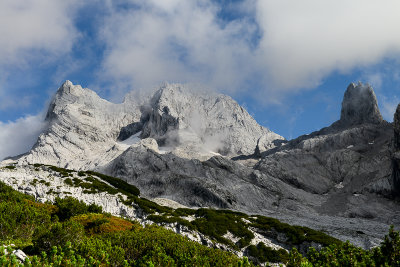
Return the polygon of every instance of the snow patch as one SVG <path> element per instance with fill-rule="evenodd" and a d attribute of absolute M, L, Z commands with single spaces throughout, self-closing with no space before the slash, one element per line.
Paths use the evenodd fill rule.
<path fill-rule="evenodd" d="M 127 148 L 132 145 L 134 144 L 138 144 L 141 140 L 139 137 L 141 133 L 142 132 L 138 132 L 127 139 L 126 140 L 117 142 L 117 143 L 126 147 Z"/>

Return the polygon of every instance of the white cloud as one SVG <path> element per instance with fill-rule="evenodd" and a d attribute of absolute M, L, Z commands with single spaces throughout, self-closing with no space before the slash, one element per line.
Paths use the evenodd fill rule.
<path fill-rule="evenodd" d="M 379 104 L 381 113 L 384 119 L 390 122 L 394 121 L 393 120 L 394 114 L 396 110 L 397 106 L 400 102 L 400 99 L 396 96 L 389 98 L 383 95 L 379 95 L 379 100 L 380 100 Z"/>
<path fill-rule="evenodd" d="M 374 72 L 376 73 L 368 73 L 363 76 L 365 76 L 363 80 L 364 80 L 371 85 L 374 89 L 375 90 L 380 90 L 382 87 L 384 78 L 384 74 L 379 72 Z"/>
<path fill-rule="evenodd" d="M 245 0 L 237 5 L 245 8 L 241 16 L 230 21 L 221 21 L 219 15 L 222 7 L 216 1 L 204 0 L 133 1 L 137 8 L 129 10 L 113 9 L 101 30 L 107 49 L 103 66 L 106 77 L 125 82 L 136 87 L 154 86 L 162 81 L 200 82 L 212 87 L 229 91 L 246 90 L 259 97 L 260 91 L 272 98 L 286 95 L 291 92 L 318 86 L 323 78 L 336 71 L 347 73 L 355 68 L 378 63 L 385 58 L 400 57 L 400 37 L 398 33 L 400 2 L 396 0 L 378 1 L 371 0 L 337 1 L 327 1 L 309 0 L 299 1 Z"/>
<path fill-rule="evenodd" d="M 77 35 L 77 32 L 73 24 L 74 14 L 78 2 L 74 0 L 70 1 L 36 0 L 1 0 L 0 5 L 0 64 L 25 64 L 27 59 L 48 53 L 54 55 L 67 52 L 70 50 Z"/>
<path fill-rule="evenodd" d="M 44 114 L 43 113 L 33 116 L 27 116 L 19 119 L 13 122 L 4 123 L 0 121 L 0 161 L 4 158 L 9 156 L 13 156 L 27 152 L 35 143 L 39 135 L 46 125 L 44 121 Z"/>
<path fill-rule="evenodd" d="M 119 12 L 113 12 L 106 22 L 103 35 L 108 48 L 104 66 L 106 73 L 117 80 L 128 80 L 138 87 L 151 87 L 163 81 L 198 82 L 226 89 L 230 87 L 237 88 L 244 82 L 251 71 L 248 57 L 251 53 L 248 40 L 256 29 L 252 23 L 244 19 L 240 21 L 222 22 L 216 17 L 220 7 L 208 1 L 203 0 L 191 1 L 182 0 L 160 1 L 134 1 L 141 7 L 134 10 Z"/>
<path fill-rule="evenodd" d="M 35 86 L 28 82 L 33 79 L 34 73 L 37 69 L 45 69 L 48 63 L 53 63 L 58 59 L 62 58 L 71 51 L 74 44 L 79 36 L 78 30 L 74 27 L 74 21 L 76 13 L 80 6 L 77 0 L 60 1 L 46 0 L 1 0 L 0 5 L 0 105 L 0 110 L 22 108 L 28 107 L 33 96 L 27 94 L 26 86 Z M 36 80 L 51 78 L 46 76 L 44 77 L 34 77 Z"/>
<path fill-rule="evenodd" d="M 257 7 L 257 17 L 263 33 L 259 51 L 261 60 L 265 62 L 265 69 L 268 74 L 267 78 L 279 89 L 289 89 L 305 87 L 313 87 L 319 84 L 322 78 L 335 71 L 346 72 L 356 67 L 360 67 L 379 62 L 385 57 L 399 56 L 400 50 L 400 37 L 398 33 L 400 2 L 395 0 L 380 1 L 368 0 L 355 0 L 351 1 L 339 0 L 322 1 L 314 0 L 292 1 L 287 0 L 277 1 L 270 1 L 258 0 Z"/>

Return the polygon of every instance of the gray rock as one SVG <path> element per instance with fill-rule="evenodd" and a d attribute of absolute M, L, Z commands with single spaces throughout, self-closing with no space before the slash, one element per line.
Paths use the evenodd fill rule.
<path fill-rule="evenodd" d="M 22 250 L 18 249 L 19 250 L 14 250 L 12 253 L 16 256 L 19 261 L 23 263 L 27 257 L 27 256 Z"/>
<path fill-rule="evenodd" d="M 340 120 L 336 124 L 336 126 L 344 127 L 366 123 L 370 123 L 377 124 L 381 123 L 383 120 L 379 110 L 376 97 L 372 87 L 368 84 L 365 85 L 360 82 L 356 85 L 353 83 L 350 84 L 345 92 L 342 104 L 341 115 Z"/>
<path fill-rule="evenodd" d="M 116 140 L 122 128 L 136 121 L 139 121 L 140 115 L 139 107 L 136 103 L 130 102 L 126 102 L 119 104 L 114 104 L 100 98 L 95 92 L 77 85 L 73 85 L 70 81 L 66 81 L 58 90 L 51 103 L 46 118 L 48 125 L 47 129 L 40 135 L 37 142 L 34 146 L 28 153 L 17 159 L 20 164 L 33 163 L 41 163 L 54 165 L 76 169 L 92 169 L 100 165 L 104 165 L 123 152 L 125 148 L 117 145 Z"/>
<path fill-rule="evenodd" d="M 219 95 L 212 93 L 201 93 L 193 91 L 185 85 L 177 84 L 164 84 L 153 96 L 147 109 L 142 108 L 142 121 L 144 125 L 141 136 L 142 138 L 151 137 L 156 139 L 159 145 L 188 147 L 195 149 L 216 152 L 225 155 L 246 155 L 253 154 L 258 142 L 259 148 L 263 151 L 270 148 L 275 147 L 274 140 L 284 140 L 282 137 L 261 126 L 240 106 L 231 98 L 225 95 Z"/>
<path fill-rule="evenodd" d="M 393 127 L 394 133 L 393 162 L 392 160 L 393 168 L 393 183 L 395 194 L 400 197 L 400 104 L 399 104 L 394 115 Z"/>
<path fill-rule="evenodd" d="M 190 158 L 208 158 L 217 152 L 228 155 L 247 154 L 253 154 L 258 140 L 262 137 L 262 144 L 263 149 L 275 146 L 273 141 L 282 137 L 259 125 L 247 112 L 228 96 L 193 92 L 188 87 L 178 84 L 165 84 L 150 97 L 140 97 L 138 101 L 129 93 L 122 104 L 114 104 L 100 98 L 95 92 L 74 84 L 67 80 L 59 89 L 51 102 L 46 118 L 48 125 L 47 129 L 40 135 L 37 142 L 29 152 L 16 158 L 20 164 L 33 163 L 42 163 L 77 169 L 88 169 L 101 168 L 121 154 L 128 146 L 120 142 L 140 132 L 140 138 L 152 137 L 157 140 L 159 146 L 166 146 L 180 156 Z"/>

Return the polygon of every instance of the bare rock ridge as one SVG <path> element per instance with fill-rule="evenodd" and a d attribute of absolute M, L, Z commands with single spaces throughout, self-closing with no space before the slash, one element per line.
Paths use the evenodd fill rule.
<path fill-rule="evenodd" d="M 95 92 L 77 85 L 73 85 L 70 81 L 66 81 L 58 90 L 53 99 L 48 110 L 46 118 L 48 125 L 47 129 L 40 135 L 37 142 L 29 152 L 18 159 L 18 163 L 41 163 L 73 168 L 78 169 L 92 169 L 97 166 L 105 164 L 123 152 L 124 148 L 117 145 L 115 141 L 121 128 L 132 121 L 139 120 L 140 114 L 139 107 L 135 106 L 135 103 L 127 102 L 119 104 L 114 104 L 100 98 Z"/>
<path fill-rule="evenodd" d="M 343 100 L 340 120 L 336 121 L 330 126 L 308 135 L 301 136 L 290 141 L 286 144 L 264 153 L 264 157 L 259 163 L 256 168 L 264 171 L 287 182 L 310 192 L 321 194 L 327 193 L 338 183 L 344 184 L 346 180 L 359 186 L 363 185 L 364 190 L 378 191 L 383 194 L 389 195 L 393 192 L 392 181 L 390 177 L 390 148 L 393 135 L 391 125 L 382 119 L 377 103 L 376 97 L 371 86 L 351 83 L 345 92 Z M 361 179 L 359 183 L 354 182 Z"/>
<path fill-rule="evenodd" d="M 44 163 L 76 169 L 101 169 L 127 149 L 133 142 L 138 142 L 139 138 L 132 138 L 136 133 L 141 139 L 149 137 L 156 139 L 159 145 L 174 153 L 183 157 L 206 159 L 216 153 L 221 153 L 227 155 L 252 154 L 256 148 L 257 140 L 263 137 L 263 143 L 259 145 L 264 150 L 274 146 L 273 140 L 283 138 L 256 123 L 254 119 L 230 97 L 222 95 L 212 95 L 196 93 L 182 85 L 176 84 L 165 84 L 150 97 L 148 101 L 137 102 L 131 97 L 126 97 L 124 103 L 114 104 L 100 98 L 95 92 L 74 84 L 67 80 L 58 90 L 51 103 L 46 118 L 48 126 L 47 130 L 41 134 L 33 149 L 18 159 L 19 163 Z"/>
<path fill-rule="evenodd" d="M 370 85 L 357 84 L 350 84 L 344 95 L 340 120 L 325 128 L 307 135 L 301 136 L 281 146 L 262 153 L 263 157 L 255 167 L 260 172 L 276 178 L 301 190 L 321 197 L 321 202 L 313 208 L 319 215 L 315 221 L 319 221 L 324 215 L 345 218 L 359 218 L 360 226 L 365 223 L 370 223 L 377 225 L 384 222 L 399 225 L 399 220 L 397 215 L 398 205 L 391 200 L 399 186 L 399 175 L 393 175 L 397 169 L 392 170 L 393 126 L 381 118 L 375 95 Z M 346 228 L 350 226 L 347 219 L 341 227 Z M 400 131 L 394 122 L 395 133 Z"/>
<path fill-rule="evenodd" d="M 282 140 L 282 137 L 261 126 L 239 105 L 231 98 L 225 95 L 210 93 L 207 94 L 195 92 L 186 86 L 179 84 L 164 84 L 152 97 L 148 106 L 142 106 L 142 116 L 140 122 L 131 125 L 132 134 L 141 131 L 140 138 L 155 138 L 160 146 L 167 146 L 178 147 L 182 150 L 212 151 L 225 155 L 248 155 L 254 153 L 257 143 L 259 148 L 264 151 L 275 146 L 273 141 L 277 139 Z M 261 138 L 262 142 L 258 142 Z"/>

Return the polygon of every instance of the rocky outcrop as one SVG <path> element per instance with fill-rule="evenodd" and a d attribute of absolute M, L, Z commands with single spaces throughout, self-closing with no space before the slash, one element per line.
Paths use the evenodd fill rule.
<path fill-rule="evenodd" d="M 95 92 L 77 85 L 73 85 L 70 81 L 66 81 L 58 90 L 51 103 L 46 118 L 48 123 L 48 127 L 39 137 L 37 142 L 32 149 L 25 155 L 17 159 L 20 164 L 33 163 L 42 163 L 77 169 L 93 169 L 99 166 L 104 165 L 123 152 L 124 148 L 115 143 L 121 128 L 135 121 L 139 121 L 140 115 L 139 107 L 130 102 L 125 102 L 121 104 L 114 104 L 100 98 Z"/>
<path fill-rule="evenodd" d="M 296 138 L 281 146 L 263 153 L 262 159 L 254 168 L 264 174 L 277 178 L 294 187 L 318 196 L 322 196 L 323 200 L 315 207 L 315 211 L 322 216 L 326 215 L 338 217 L 366 219 L 372 222 L 382 222 L 386 220 L 398 224 L 395 213 L 396 204 L 391 202 L 393 193 L 398 187 L 399 175 L 392 176 L 392 156 L 393 126 L 396 135 L 399 131 L 395 121 L 394 126 L 382 119 L 377 104 L 376 98 L 371 86 L 359 84 L 358 85 L 350 84 L 344 95 L 340 120 L 325 128 L 313 133 Z M 395 158 L 394 164 L 398 163 Z M 395 147 L 397 141 L 395 136 Z"/>
<path fill-rule="evenodd" d="M 393 126 L 394 131 L 393 150 L 393 162 L 392 160 L 393 168 L 393 174 L 392 174 L 394 190 L 395 191 L 395 195 L 400 196 L 400 104 L 399 104 L 394 115 Z"/>
<path fill-rule="evenodd" d="M 393 136 L 391 125 L 382 119 L 377 104 L 375 95 L 371 87 L 360 83 L 356 85 L 352 83 L 348 87 L 344 95 L 340 119 L 329 127 L 324 128 L 319 131 L 299 137 L 278 148 L 266 152 L 261 162 L 255 167 L 259 170 L 312 193 L 323 194 L 327 193 L 339 185 L 353 192 L 371 191 L 385 195 L 390 195 L 392 188 L 390 178 L 391 174 L 390 149 Z"/>
<path fill-rule="evenodd" d="M 249 154 L 253 153 L 260 138 L 259 147 L 263 150 L 276 146 L 273 141 L 282 137 L 257 124 L 251 116 L 231 98 L 225 95 L 203 94 L 193 92 L 187 87 L 177 84 L 170 85 L 166 84 L 156 91 L 152 97 L 141 97 L 139 101 L 129 93 L 122 104 L 114 104 L 100 98 L 95 92 L 74 84 L 67 80 L 58 90 L 51 103 L 46 118 L 48 127 L 39 137 L 32 150 L 18 159 L 19 164 L 34 163 L 43 163 L 77 169 L 101 169 L 127 149 L 132 142 L 126 140 L 135 136 L 141 139 L 151 137 L 155 139 L 159 145 L 181 157 L 191 158 L 206 159 L 218 153 L 226 155 Z"/>
<path fill-rule="evenodd" d="M 357 84 L 351 83 L 348 87 L 344 95 L 342 103 L 341 115 L 340 120 L 335 123 L 334 126 L 341 127 L 346 127 L 368 123 L 374 124 L 378 124 L 384 121 L 380 113 L 377 102 L 376 96 L 372 88 L 369 84 L 363 84 L 360 82 Z"/>
<path fill-rule="evenodd" d="M 257 145 L 263 151 L 275 147 L 274 140 L 282 140 L 282 137 L 261 126 L 240 106 L 229 96 L 212 93 L 203 93 L 195 92 L 186 86 L 179 84 L 164 84 L 153 96 L 148 107 L 142 109 L 142 118 L 143 128 L 141 134 L 141 138 L 145 138 L 150 137 L 156 139 L 159 145 L 166 146 L 189 148 L 201 152 L 215 152 L 224 155 L 246 155 L 253 154 Z"/>
<path fill-rule="evenodd" d="M 392 126 L 388 123 L 383 123 L 378 126 L 370 125 L 364 125 L 353 127 L 337 132 L 325 133 L 327 129 L 308 136 L 303 136 L 291 141 L 273 153 L 267 155 L 257 164 L 256 169 L 282 180 L 306 191 L 318 194 L 325 194 L 339 187 L 352 193 L 367 191 L 375 192 L 385 195 L 390 195 L 392 190 L 390 182 L 391 170 L 390 151 L 392 136 Z"/>

